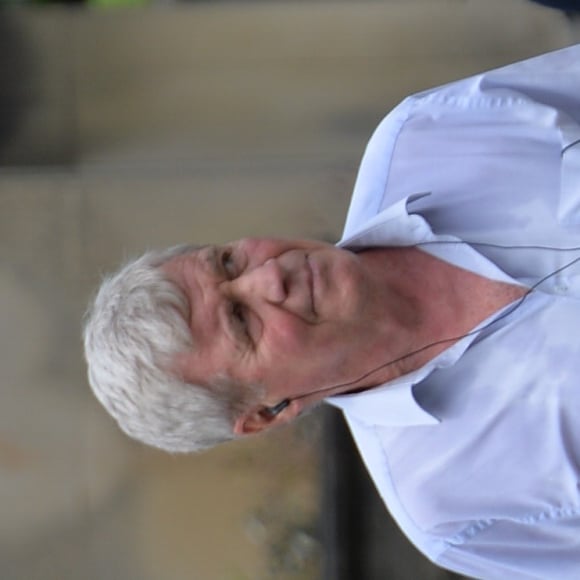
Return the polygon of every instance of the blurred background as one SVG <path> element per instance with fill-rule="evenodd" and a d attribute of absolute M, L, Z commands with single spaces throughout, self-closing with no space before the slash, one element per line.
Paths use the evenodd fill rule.
<path fill-rule="evenodd" d="M 195 456 L 168 456 L 126 440 L 94 401 L 87 386 L 79 336 L 83 310 L 102 273 L 147 248 L 185 242 L 220 242 L 250 234 L 338 239 L 360 158 L 370 133 L 385 113 L 407 94 L 580 41 L 578 20 L 571 14 L 524 0 L 228 1 L 95 0 L 55 3 L 45 0 L 3 0 L 0 19 L 0 578 L 10 580 L 308 580 L 449 579 L 453 575 L 435 569 L 398 533 L 365 474 L 340 417 L 328 409 L 318 410 L 291 428 Z"/>

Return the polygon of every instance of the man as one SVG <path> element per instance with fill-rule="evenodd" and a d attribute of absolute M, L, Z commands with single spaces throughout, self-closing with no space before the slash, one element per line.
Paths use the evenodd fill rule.
<path fill-rule="evenodd" d="M 99 399 L 129 435 L 170 451 L 189 451 L 267 429 L 290 420 L 323 399 L 342 409 L 364 460 L 388 508 L 411 541 L 437 564 L 479 578 L 576 578 L 580 576 L 580 396 L 577 338 L 580 318 L 580 49 L 576 46 L 416 95 L 401 103 L 379 126 L 365 151 L 341 243 L 336 247 L 317 242 L 246 239 L 219 247 L 184 247 L 146 255 L 104 283 L 86 323 L 85 344 L 91 385 Z"/>

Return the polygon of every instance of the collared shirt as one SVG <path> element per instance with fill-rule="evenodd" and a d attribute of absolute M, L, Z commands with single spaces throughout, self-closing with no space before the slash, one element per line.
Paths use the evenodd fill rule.
<path fill-rule="evenodd" d="M 371 390 L 327 399 L 343 411 L 362 456 L 390 512 L 411 541 L 434 562 L 463 574 L 483 579 L 577 579 L 580 575 L 580 52 L 578 45 L 410 97 L 385 118 L 370 141 L 361 165 L 341 245 L 354 249 L 375 246 L 414 245 L 448 262 L 496 280 L 536 287 L 525 299 L 504 307 L 419 370 Z"/>

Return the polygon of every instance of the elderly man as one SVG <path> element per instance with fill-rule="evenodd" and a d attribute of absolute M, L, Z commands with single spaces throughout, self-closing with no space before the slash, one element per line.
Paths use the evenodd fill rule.
<path fill-rule="evenodd" d="M 570 579 L 580 577 L 580 397 L 578 332 L 580 318 L 580 52 L 580 45 L 409 97 L 384 119 L 371 139 L 361 165 L 342 241 L 336 246 L 310 241 L 246 239 L 221 246 L 183 247 L 146 255 L 104 282 L 86 322 L 85 343 L 91 385 L 97 397 L 130 436 L 171 451 L 196 450 L 283 424 L 324 399 L 343 410 L 364 460 L 388 508 L 410 540 L 435 563 L 464 574 L 487 579 Z"/>

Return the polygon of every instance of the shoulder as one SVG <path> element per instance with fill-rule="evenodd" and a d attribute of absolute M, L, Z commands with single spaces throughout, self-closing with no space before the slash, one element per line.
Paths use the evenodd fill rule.
<path fill-rule="evenodd" d="M 566 119 L 580 119 L 580 45 L 537 57 L 414 94 L 405 99 L 382 120 L 373 133 L 367 145 L 359 169 L 344 230 L 345 237 L 387 207 L 413 194 L 431 191 L 465 191 L 481 171 L 501 176 L 508 170 L 506 159 L 513 161 L 512 151 L 524 152 L 527 159 L 537 154 L 545 160 L 547 148 L 559 152 L 563 124 L 574 128 L 563 144 L 575 141 L 577 124 Z"/>

